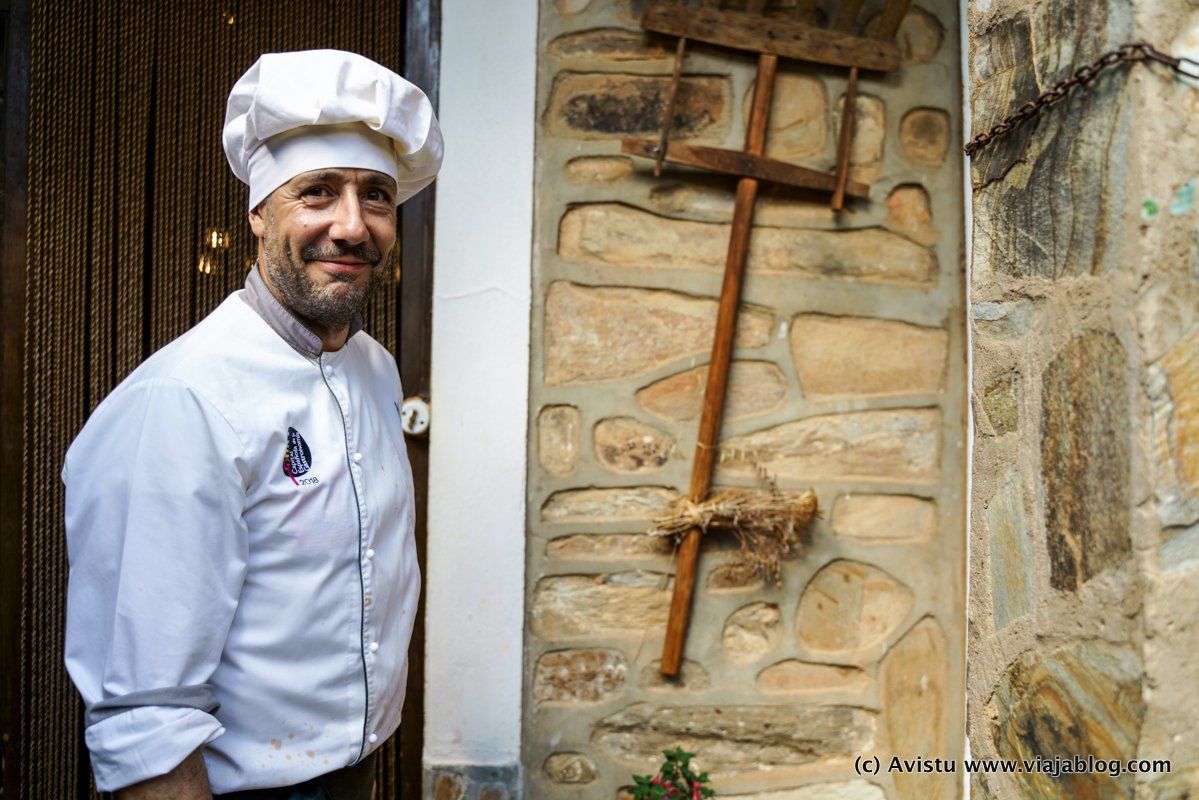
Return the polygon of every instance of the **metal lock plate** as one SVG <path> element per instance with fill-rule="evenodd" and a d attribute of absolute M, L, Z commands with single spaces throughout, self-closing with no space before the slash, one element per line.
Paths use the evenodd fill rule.
<path fill-rule="evenodd" d="M 423 397 L 413 396 L 404 399 L 401 411 L 402 428 L 405 434 L 410 437 L 423 437 L 428 435 L 430 423 L 430 408 L 428 403 Z"/>

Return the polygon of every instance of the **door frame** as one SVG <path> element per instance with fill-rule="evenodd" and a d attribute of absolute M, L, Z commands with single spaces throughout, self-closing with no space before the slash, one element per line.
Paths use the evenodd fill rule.
<path fill-rule="evenodd" d="M 22 717 L 22 578 L 24 514 L 23 503 L 24 456 L 24 356 L 26 271 L 25 254 L 27 151 L 29 108 L 29 0 L 0 0 L 0 55 L 4 71 L 2 114 L 3 173 L 0 184 L 0 368 L 3 376 L 0 380 L 0 793 L 5 797 L 20 798 L 23 740 Z"/>
<path fill-rule="evenodd" d="M 34 721 L 24 718 L 22 593 L 24 510 L 24 380 L 26 309 L 26 211 L 29 102 L 30 0 L 0 0 L 0 61 L 4 70 L 0 116 L 4 165 L 0 174 L 0 371 L 0 525 L 0 785 L 0 796 L 20 798 L 24 729 Z M 401 207 L 399 217 L 403 287 L 399 295 L 398 366 L 407 394 L 429 397 L 432 318 L 432 265 L 435 195 L 435 183 Z M 424 731 L 424 600 L 422 595 L 410 650 L 408 691 L 398 743 L 400 796 L 409 800 L 420 798 Z M 404 76 L 423 89 L 437 108 L 440 71 L 441 0 L 405 0 Z M 408 441 L 415 489 L 417 551 L 421 570 L 425 574 L 428 467 L 428 440 Z"/>
<path fill-rule="evenodd" d="M 433 284 L 433 252 L 436 181 L 400 207 L 401 286 L 398 304 L 397 360 L 405 394 L 430 400 Z M 418 800 L 422 792 L 425 711 L 424 701 L 426 601 L 422 590 L 409 651 L 409 675 L 398 742 L 400 798 Z M 441 0 L 406 0 L 403 75 L 426 93 L 435 109 L 439 109 L 441 18 Z M 413 475 L 415 494 L 416 545 L 421 575 L 427 575 L 427 545 L 429 439 L 408 439 L 408 449 Z"/>

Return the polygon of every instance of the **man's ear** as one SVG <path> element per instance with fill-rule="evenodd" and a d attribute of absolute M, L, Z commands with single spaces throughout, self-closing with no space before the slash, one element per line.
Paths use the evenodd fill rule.
<path fill-rule="evenodd" d="M 269 200 L 263 200 L 259 205 L 249 211 L 248 216 L 248 220 L 252 231 L 257 238 L 261 239 L 265 236 L 266 228 L 266 224 L 265 215 L 270 213 L 266 206 Z"/>

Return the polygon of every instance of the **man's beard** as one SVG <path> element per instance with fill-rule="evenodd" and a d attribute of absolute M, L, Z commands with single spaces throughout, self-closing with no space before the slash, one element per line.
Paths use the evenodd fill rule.
<path fill-rule="evenodd" d="M 274 288 L 278 291 L 285 306 L 300 319 L 330 331 L 343 329 L 364 309 L 381 281 L 382 263 L 381 254 L 367 243 L 341 248 L 334 243 L 322 247 L 314 245 L 302 249 L 298 264 L 289 248 L 279 239 L 273 225 L 269 224 L 264 239 L 264 268 Z M 348 257 L 369 263 L 370 269 L 365 282 L 359 283 L 356 275 L 333 275 L 329 284 L 322 286 L 311 279 L 305 269 L 305 263 L 318 260 L 331 261 Z"/>

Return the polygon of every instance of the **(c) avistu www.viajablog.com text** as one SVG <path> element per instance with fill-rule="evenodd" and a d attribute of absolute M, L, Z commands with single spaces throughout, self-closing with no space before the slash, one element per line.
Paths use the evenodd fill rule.
<path fill-rule="evenodd" d="M 1129 774 L 1170 774 L 1172 765 L 1168 759 L 1105 759 L 1090 755 L 1036 757 L 1024 759 L 990 759 L 986 758 L 957 760 L 953 759 L 916 757 L 912 758 L 892 757 L 888 760 L 875 756 L 859 756 L 855 761 L 855 770 L 858 775 L 903 774 L 952 774 L 960 771 L 971 774 L 1042 774 L 1054 777 L 1075 774 L 1103 774 L 1113 777 Z"/>

